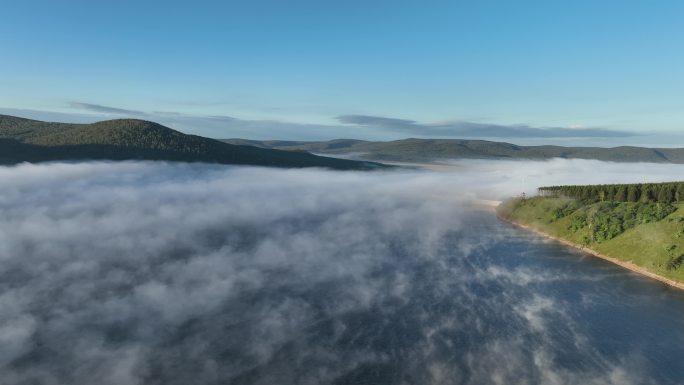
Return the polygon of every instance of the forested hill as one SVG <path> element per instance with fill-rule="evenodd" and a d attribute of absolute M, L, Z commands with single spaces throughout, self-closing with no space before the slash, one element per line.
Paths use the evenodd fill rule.
<path fill-rule="evenodd" d="M 404 162 L 430 162 L 448 159 L 480 158 L 493 159 L 540 159 L 563 158 L 592 159 L 605 161 L 632 162 L 684 163 L 684 148 L 652 148 L 625 146 L 609 148 L 587 147 L 568 147 L 547 145 L 539 146 L 521 146 L 508 143 L 478 140 L 438 139 L 408 139 L 384 142 L 376 142 L 348 139 L 341 139 L 319 142 L 269 141 L 260 141 L 240 139 L 223 139 L 224 142 L 234 144 L 246 144 L 265 148 L 287 150 L 303 150 L 321 154 L 340 155 L 350 155 L 357 159 Z"/>
<path fill-rule="evenodd" d="M 376 163 L 346 160 L 313 155 L 305 151 L 285 151 L 248 146 L 228 144 L 217 140 L 182 133 L 156 123 L 142 120 L 128 119 L 111 120 L 88 124 L 50 123 L 4 115 L 0 115 L 0 164 L 65 160 L 158 160 L 270 166 L 281 167 L 323 167 L 337 169 L 371 169 L 385 166 Z"/>
<path fill-rule="evenodd" d="M 560 197 L 578 199 L 587 202 L 612 201 L 615 202 L 640 202 L 644 203 L 651 202 L 667 203 L 680 202 L 684 202 L 684 182 L 665 182 L 663 183 L 621 184 L 587 185 L 545 186 L 538 188 L 539 195 L 550 197 Z"/>

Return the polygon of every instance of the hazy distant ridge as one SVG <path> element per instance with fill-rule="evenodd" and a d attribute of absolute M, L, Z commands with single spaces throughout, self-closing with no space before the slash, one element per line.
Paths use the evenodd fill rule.
<path fill-rule="evenodd" d="M 541 159 L 562 158 L 593 159 L 605 161 L 632 162 L 684 163 L 684 148 L 654 148 L 623 146 L 610 148 L 588 147 L 567 147 L 550 145 L 530 146 L 521 146 L 508 143 L 478 140 L 440 139 L 407 139 L 384 142 L 379 142 L 345 139 L 318 142 L 286 141 L 261 141 L 238 139 L 224 139 L 225 143 L 249 145 L 270 149 L 311 151 L 315 153 L 335 155 L 351 154 L 360 159 L 380 161 L 415 162 L 428 162 L 443 159 L 483 158 L 506 159 Z"/>

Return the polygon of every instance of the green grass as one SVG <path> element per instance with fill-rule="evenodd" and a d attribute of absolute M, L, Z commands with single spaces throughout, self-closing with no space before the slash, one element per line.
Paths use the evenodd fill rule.
<path fill-rule="evenodd" d="M 578 216 L 605 215 L 618 217 L 629 208 L 628 203 L 616 203 L 608 205 L 600 203 L 583 204 L 566 198 L 551 198 L 535 197 L 527 199 L 511 199 L 500 206 L 498 210 L 500 216 L 526 225 L 555 237 L 575 243 L 616 259 L 630 262 L 658 275 L 680 282 L 684 282 L 684 266 L 672 265 L 671 261 L 684 254 L 684 204 L 680 203 L 673 205 L 674 212 L 669 213 L 662 219 L 653 218 L 647 223 L 637 221 L 633 226 L 626 229 L 610 239 L 598 239 L 592 236 L 593 231 L 590 224 L 579 227 L 572 225 L 577 223 Z M 558 218 L 558 210 L 569 206 L 573 209 Z M 606 207 L 612 207 L 610 211 L 606 211 Z"/>

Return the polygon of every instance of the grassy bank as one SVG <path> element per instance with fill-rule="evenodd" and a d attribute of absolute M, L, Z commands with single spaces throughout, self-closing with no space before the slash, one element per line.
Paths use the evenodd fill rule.
<path fill-rule="evenodd" d="M 508 200 L 498 207 L 497 212 L 500 217 L 524 225 L 529 228 L 619 261 L 630 263 L 646 271 L 684 284 L 684 204 L 598 202 L 594 203 L 583 203 L 577 200 L 565 198 L 534 197 L 526 199 L 519 198 Z"/>

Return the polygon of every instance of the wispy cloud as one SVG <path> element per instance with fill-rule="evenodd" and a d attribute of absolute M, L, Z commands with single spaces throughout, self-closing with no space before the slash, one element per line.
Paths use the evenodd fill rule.
<path fill-rule="evenodd" d="M 125 115 L 129 115 L 138 116 L 147 115 L 147 113 L 141 111 L 125 109 L 95 104 L 79 102 L 70 102 L 69 104 L 72 108 L 94 112 L 106 114 Z"/>
<path fill-rule="evenodd" d="M 207 115 L 191 114 L 173 111 L 139 111 L 91 103 L 77 102 L 71 102 L 67 105 L 76 110 L 100 114 L 99 116 L 83 113 L 75 114 L 73 119 L 69 119 L 69 114 L 53 114 L 42 111 L 4 109 L 10 113 L 14 111 L 21 111 L 20 115 L 40 119 L 49 116 L 50 120 L 54 120 L 54 116 L 62 116 L 66 121 L 73 120 L 80 122 L 92 122 L 98 120 L 111 119 L 113 114 L 119 117 L 137 117 L 154 121 L 188 133 L 197 134 L 215 138 L 224 138 L 239 137 L 253 139 L 263 139 L 286 138 L 296 140 L 323 140 L 335 137 L 335 132 L 343 133 L 347 128 L 340 126 L 296 123 L 273 120 L 249 120 L 226 115 Z"/>
<path fill-rule="evenodd" d="M 498 138 L 503 139 L 526 138 L 619 138 L 637 135 L 630 132 L 578 126 L 568 127 L 533 127 L 526 125 L 509 125 L 491 124 L 463 121 L 456 121 L 433 123 L 420 123 L 414 120 L 366 115 L 342 115 L 335 118 L 342 124 L 426 137 Z M 70 107 L 100 113 L 133 116 L 157 116 L 160 120 L 167 119 L 183 120 L 187 123 L 203 126 L 219 123 L 228 123 L 234 128 L 238 127 L 243 129 L 267 126 L 292 129 L 331 128 L 321 126 L 292 123 L 277 121 L 245 120 L 229 116 L 217 115 L 200 116 L 173 112 L 155 112 L 151 114 L 145 112 L 89 103 L 71 102 Z"/>
<path fill-rule="evenodd" d="M 342 115 L 337 117 L 337 120 L 345 124 L 351 124 L 367 126 L 374 126 L 386 128 L 403 128 L 405 129 L 417 127 L 419 126 L 416 121 L 403 119 L 391 118 L 374 116 L 364 115 Z"/>
<path fill-rule="evenodd" d="M 504 125 L 480 123 L 464 121 L 458 121 L 435 123 L 422 123 L 412 120 L 364 115 L 341 115 L 336 118 L 340 123 L 362 127 L 375 128 L 412 135 L 436 137 L 472 137 L 495 138 L 608 138 L 636 136 L 637 134 L 625 131 L 610 130 L 601 128 L 553 127 L 533 127 L 526 125 Z"/>
<path fill-rule="evenodd" d="M 650 134 L 648 143 L 644 141 L 645 135 L 631 132 L 579 126 L 565 127 L 533 127 L 525 125 L 499 125 L 463 121 L 428 123 L 421 123 L 413 120 L 365 115 L 342 115 L 336 117 L 338 124 L 312 124 L 275 120 L 243 119 L 235 116 L 216 114 L 192 114 L 174 111 L 143 111 L 83 102 L 72 102 L 67 104 L 72 112 L 59 112 L 35 110 L 0 108 L 0 113 L 41 120 L 80 123 L 89 123 L 101 120 L 124 117 L 141 118 L 154 121 L 184 132 L 216 138 L 240 138 L 262 140 L 278 139 L 291 140 L 328 140 L 342 138 L 352 138 L 370 140 L 389 140 L 402 139 L 409 136 L 424 138 L 477 138 L 507 141 L 520 144 L 597 145 L 602 146 L 629 145 L 643 145 L 668 147 L 683 141 L 681 136 L 670 134 Z"/>

